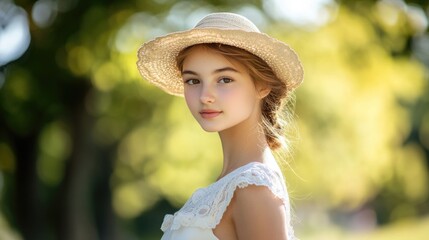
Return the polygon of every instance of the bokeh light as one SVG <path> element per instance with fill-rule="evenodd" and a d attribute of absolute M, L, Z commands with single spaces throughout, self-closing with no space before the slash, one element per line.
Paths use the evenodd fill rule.
<path fill-rule="evenodd" d="M 0 59 L 5 56 L 1 51 L 10 51 L 27 33 L 27 46 L 21 41 L 18 53 L 8 56 L 0 73 L 0 239 L 24 239 L 40 234 L 40 239 L 65 236 L 78 239 L 88 235 L 92 239 L 107 239 L 109 235 L 121 239 L 159 239 L 162 234 L 159 229 L 163 216 L 180 208 L 196 189 L 211 184 L 219 175 L 222 162 L 221 146 L 217 134 L 204 132 L 188 111 L 184 99 L 170 96 L 143 80 L 136 68 L 136 51 L 143 42 L 167 33 L 191 28 L 202 16 L 214 11 L 233 11 L 248 17 L 265 32 L 289 44 L 299 55 L 305 68 L 305 81 L 296 92 L 294 131 L 289 136 L 293 155 L 281 152 L 277 156 L 284 170 L 293 207 L 293 220 L 298 238 L 310 240 L 333 239 L 344 240 L 425 239 L 429 234 L 429 166 L 429 93 L 428 74 L 429 64 L 428 5 L 398 0 L 360 1 L 261 1 L 112 1 L 110 5 L 72 0 L 57 1 L 39 0 L 18 8 L 12 1 L 4 1 L 11 11 L 0 10 L 0 21 L 7 23 L 0 31 Z M 11 27 L 12 13 L 19 13 L 21 30 Z M 13 208 L 16 204 L 29 208 L 22 212 Z M 29 51 L 24 55 L 29 43 L 30 29 L 32 36 Z M 31 14 L 30 24 L 25 19 Z"/>
<path fill-rule="evenodd" d="M 19 58 L 27 49 L 30 43 L 30 35 L 27 14 L 23 9 L 15 5 L 9 1 L 1 1 L 0 6 L 0 66 L 4 65 Z"/>

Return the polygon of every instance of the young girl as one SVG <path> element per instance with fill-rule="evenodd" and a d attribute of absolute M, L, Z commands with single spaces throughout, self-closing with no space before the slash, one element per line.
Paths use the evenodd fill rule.
<path fill-rule="evenodd" d="M 189 110 L 204 130 L 210 132 L 218 132 L 221 140 L 223 152 L 223 168 L 216 182 L 206 187 L 197 190 L 180 210 L 173 215 L 166 215 L 161 228 L 164 233 L 162 240 L 228 240 L 232 239 L 249 240 L 295 240 L 293 229 L 290 223 L 290 207 L 288 195 L 283 176 L 273 156 L 272 151 L 284 147 L 283 129 L 284 125 L 280 118 L 282 106 L 289 99 L 291 92 L 303 81 L 303 69 L 297 56 L 289 46 L 260 32 L 254 24 L 242 16 L 230 13 L 214 13 L 206 16 L 191 30 L 173 33 L 153 40 L 143 44 L 138 53 L 138 69 L 144 78 L 170 94 L 184 96 Z"/>

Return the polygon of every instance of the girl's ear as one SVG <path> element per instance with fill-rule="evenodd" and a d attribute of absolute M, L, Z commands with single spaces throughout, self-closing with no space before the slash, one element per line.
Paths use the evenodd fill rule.
<path fill-rule="evenodd" d="M 271 88 L 266 86 L 259 86 L 261 87 L 257 88 L 258 98 L 261 99 L 265 98 L 271 91 Z"/>

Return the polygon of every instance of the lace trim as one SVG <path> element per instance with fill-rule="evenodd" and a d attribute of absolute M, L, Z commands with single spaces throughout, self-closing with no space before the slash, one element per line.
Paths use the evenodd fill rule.
<path fill-rule="evenodd" d="M 196 190 L 191 197 L 180 210 L 173 215 L 169 214 L 165 216 L 161 229 L 162 231 L 171 230 L 176 230 L 182 227 L 199 227 L 204 229 L 208 228 L 213 229 L 219 224 L 234 194 L 234 192 L 237 188 L 244 188 L 250 185 L 263 186 L 267 186 L 275 196 L 283 201 L 285 207 L 288 220 L 290 223 L 290 206 L 287 192 L 282 175 L 278 172 L 273 170 L 264 164 L 255 162 L 242 166 L 211 185 L 207 187 Z M 293 230 L 288 222 L 288 239 L 293 239 Z"/>

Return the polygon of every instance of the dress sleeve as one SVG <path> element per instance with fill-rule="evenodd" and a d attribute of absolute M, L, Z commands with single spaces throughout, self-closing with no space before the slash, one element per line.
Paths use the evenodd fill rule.
<path fill-rule="evenodd" d="M 219 224 L 222 217 L 233 197 L 234 193 L 237 188 L 244 188 L 250 185 L 263 186 L 267 187 L 276 197 L 282 200 L 285 207 L 287 211 L 288 219 L 289 217 L 289 200 L 286 188 L 284 183 L 284 179 L 281 173 L 277 171 L 272 169 L 264 164 L 260 163 L 254 163 L 251 168 L 246 169 L 233 177 L 224 187 L 223 191 L 220 191 L 214 203 L 214 209 L 218 210 L 214 214 L 215 225 Z"/>

